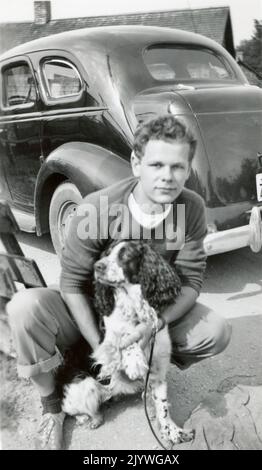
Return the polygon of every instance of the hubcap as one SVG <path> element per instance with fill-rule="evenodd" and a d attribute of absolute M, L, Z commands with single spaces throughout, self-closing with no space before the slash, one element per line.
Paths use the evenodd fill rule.
<path fill-rule="evenodd" d="M 58 215 L 58 222 L 57 220 L 59 238 L 60 240 L 61 246 L 63 246 L 67 237 L 71 221 L 74 215 L 76 210 L 77 204 L 72 202 L 73 201 L 66 201 L 62 206 Z"/>

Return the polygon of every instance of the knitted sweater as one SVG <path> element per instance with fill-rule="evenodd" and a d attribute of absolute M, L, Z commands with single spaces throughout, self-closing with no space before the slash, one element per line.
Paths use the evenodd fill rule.
<path fill-rule="evenodd" d="M 111 186 L 98 191 L 89 195 L 84 198 L 71 222 L 65 246 L 63 250 L 61 262 L 62 268 L 60 282 L 60 290 L 65 293 L 85 293 L 93 296 L 93 266 L 96 260 L 100 258 L 102 252 L 118 240 L 136 239 L 147 238 L 151 240 L 152 247 L 158 252 L 170 263 L 174 265 L 184 286 L 189 286 L 199 292 L 201 288 L 203 276 L 206 264 L 206 258 L 203 246 L 203 242 L 207 229 L 204 203 L 201 197 L 194 192 L 185 188 L 173 203 L 173 207 L 160 232 L 156 229 L 146 230 L 133 218 L 128 206 L 128 198 L 138 181 L 135 177 L 129 177 Z M 181 208 L 180 217 L 184 210 L 185 237 L 182 246 L 177 237 L 177 231 L 179 218 L 178 213 Z"/>

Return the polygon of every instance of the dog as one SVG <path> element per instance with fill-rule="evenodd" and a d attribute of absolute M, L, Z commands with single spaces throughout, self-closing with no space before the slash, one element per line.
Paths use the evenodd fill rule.
<path fill-rule="evenodd" d="M 136 393 L 144 387 L 149 368 L 150 342 L 142 349 L 139 344 L 139 339 L 128 347 L 123 347 L 125 340 L 139 331 L 139 325 L 156 333 L 149 378 L 151 397 L 155 406 L 156 417 L 160 430 L 161 438 L 169 445 L 192 440 L 194 436 L 193 430 L 185 430 L 177 426 L 170 417 L 167 396 L 167 384 L 166 377 L 170 361 L 171 345 L 167 325 L 157 332 L 158 319 L 161 312 L 165 307 L 173 303 L 180 292 L 181 286 L 180 280 L 174 269 L 163 258 L 150 247 L 149 243 L 138 241 L 120 241 L 99 260 L 94 264 L 95 290 L 95 309 L 99 312 L 103 325 L 104 338 L 92 355 L 94 362 L 100 369 L 96 380 L 92 377 L 81 378 L 66 386 L 63 400 L 62 409 L 69 415 L 87 415 L 91 421 L 91 427 L 97 427 L 103 420 L 100 410 L 100 405 L 111 398 L 116 396 Z M 108 384 L 103 384 L 103 380 L 107 380 Z"/>

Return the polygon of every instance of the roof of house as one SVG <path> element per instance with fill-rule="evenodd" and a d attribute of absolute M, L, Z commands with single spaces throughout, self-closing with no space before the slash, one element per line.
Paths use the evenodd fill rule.
<path fill-rule="evenodd" d="M 129 25 L 133 24 L 154 25 L 175 28 L 198 33 L 206 36 L 216 41 L 225 47 L 231 52 L 230 48 L 233 43 L 232 31 L 230 15 L 230 11 L 228 7 L 211 8 L 163 11 L 101 16 L 78 18 L 52 20 L 44 24 L 37 24 L 33 22 L 7 23 L 0 23 L 0 53 L 22 43 L 38 38 L 65 31 L 88 27 L 116 25 L 124 24 Z M 228 48 L 226 43 L 228 41 Z"/>

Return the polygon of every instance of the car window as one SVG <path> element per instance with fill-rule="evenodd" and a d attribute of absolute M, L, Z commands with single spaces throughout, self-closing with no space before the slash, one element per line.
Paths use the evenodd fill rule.
<path fill-rule="evenodd" d="M 76 68 L 72 64 L 65 60 L 56 59 L 52 59 L 44 62 L 42 68 L 46 89 L 47 93 L 50 98 L 57 99 L 77 95 L 79 94 L 82 88 L 82 82 L 79 74 Z"/>
<path fill-rule="evenodd" d="M 36 90 L 33 76 L 30 68 L 28 63 L 20 63 L 5 68 L 3 71 L 3 94 L 4 106 L 7 107 L 22 105 L 28 103 L 32 103 L 36 101 Z"/>
<path fill-rule="evenodd" d="M 144 61 L 150 74 L 154 79 L 163 81 L 176 80 L 180 81 L 193 79 L 202 80 L 231 80 L 235 79 L 234 73 L 224 59 L 219 57 L 211 51 L 206 49 L 201 49 L 186 47 L 163 46 L 159 47 L 153 47 L 145 51 L 144 56 Z"/>

